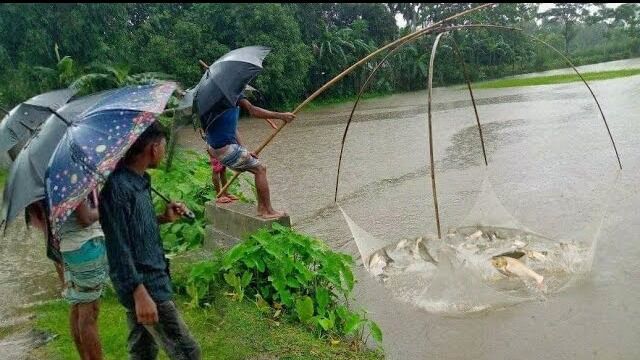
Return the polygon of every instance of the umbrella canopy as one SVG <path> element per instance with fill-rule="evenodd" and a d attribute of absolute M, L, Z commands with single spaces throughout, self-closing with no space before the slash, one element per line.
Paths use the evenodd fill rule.
<path fill-rule="evenodd" d="M 186 90 L 183 97 L 176 108 L 176 111 L 185 111 L 191 113 L 195 95 L 198 90 L 198 84 L 192 88 Z M 247 84 L 244 89 L 244 93 L 245 95 L 249 93 L 258 92 L 258 90 L 250 85 Z"/>
<path fill-rule="evenodd" d="M 44 198 L 44 177 L 47 166 L 51 157 L 67 128 L 67 124 L 59 119 L 56 115 L 50 115 L 36 134 L 27 143 L 24 148 L 17 156 L 10 169 L 4 189 L 2 206 L 0 210 L 0 222 L 4 223 L 12 220 L 25 208 L 30 204 Z M 71 102 L 61 108 L 56 112 L 66 118 L 73 119 L 99 100 L 101 93 L 79 99 Z"/>
<path fill-rule="evenodd" d="M 153 85 L 135 86 L 119 89 L 101 97 L 99 101 L 79 115 L 66 129 L 48 165 L 45 175 L 45 191 L 52 232 L 55 234 L 66 219 L 98 184 L 107 178 L 130 147 L 164 109 L 171 95 L 176 88 L 176 83 L 169 82 Z"/>
<path fill-rule="evenodd" d="M 60 108 L 72 98 L 76 91 L 72 89 L 60 89 L 35 96 L 13 108 L 5 117 L 0 124 L 0 152 L 7 151 L 12 148 L 17 144 L 26 140 L 33 135 L 38 127 L 56 110 Z"/>
<path fill-rule="evenodd" d="M 58 110 L 46 120 L 41 129 L 27 144 L 23 150 L 19 153 L 10 170 L 4 190 L 2 206 L 0 210 L 0 222 L 4 223 L 13 220 L 25 207 L 34 202 L 45 198 L 45 173 L 56 149 L 68 132 L 73 132 L 73 139 L 85 136 L 89 133 L 78 132 L 75 130 L 78 123 L 91 116 L 95 119 L 99 118 L 102 111 L 106 111 L 112 114 L 120 114 L 117 109 L 122 109 L 122 116 L 132 120 L 125 111 L 145 111 L 149 109 L 156 109 L 151 101 L 136 97 L 134 93 L 137 89 L 146 94 L 149 87 L 140 86 L 111 90 L 78 99 L 67 104 Z M 159 85 L 163 88 L 170 87 L 172 92 L 175 85 L 171 83 Z M 105 121 L 106 117 L 101 117 Z"/>
<path fill-rule="evenodd" d="M 198 108 L 198 113 L 201 119 L 215 107 L 221 111 L 226 109 L 235 105 L 241 93 L 249 82 L 262 70 L 262 61 L 270 51 L 269 48 L 261 46 L 248 46 L 231 51 L 220 58 L 209 67 L 199 82 L 195 97 L 194 106 Z"/>

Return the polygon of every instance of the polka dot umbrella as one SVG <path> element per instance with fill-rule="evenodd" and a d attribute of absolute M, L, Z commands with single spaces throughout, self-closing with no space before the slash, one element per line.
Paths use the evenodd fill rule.
<path fill-rule="evenodd" d="M 45 176 L 45 190 L 52 231 L 55 235 L 60 226 L 75 209 L 100 182 L 106 179 L 129 148 L 146 128 L 156 120 L 156 115 L 162 112 L 176 87 L 176 83 L 168 82 L 154 85 L 134 86 L 118 89 L 101 98 L 97 103 L 86 110 L 68 126 L 49 163 Z"/>
<path fill-rule="evenodd" d="M 24 147 L 18 154 L 10 168 L 3 192 L 2 203 L 0 214 L 0 223 L 4 224 L 13 220 L 30 204 L 45 198 L 44 182 L 45 172 L 52 155 L 67 129 L 67 124 L 80 117 L 83 112 L 98 102 L 103 96 L 107 96 L 111 91 L 83 97 L 68 103 L 55 111 L 57 115 L 50 115 L 42 124 L 39 130 L 29 139 Z M 64 117 L 64 122 L 58 115 Z"/>
<path fill-rule="evenodd" d="M 54 112 L 43 124 L 41 129 L 30 139 L 11 166 L 3 194 L 2 205 L 0 209 L 0 223 L 4 224 L 13 220 L 27 205 L 46 198 L 50 215 L 54 220 L 57 229 L 70 210 L 76 207 L 96 185 L 98 181 L 107 176 L 119 159 L 137 138 L 155 119 L 155 115 L 163 111 L 170 96 L 176 87 L 175 83 L 170 82 L 151 85 L 134 86 L 111 90 L 83 97 L 68 103 Z"/>

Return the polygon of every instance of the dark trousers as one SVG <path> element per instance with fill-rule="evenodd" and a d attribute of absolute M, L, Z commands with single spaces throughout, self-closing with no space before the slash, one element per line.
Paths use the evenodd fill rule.
<path fill-rule="evenodd" d="M 137 323 L 135 311 L 127 311 L 127 318 L 130 331 L 128 341 L 129 359 L 134 360 L 156 360 L 158 352 L 158 344 L 160 344 L 168 357 L 173 360 L 200 360 L 201 356 L 199 347 L 189 332 L 185 324 L 172 301 L 167 301 L 157 305 L 159 322 L 153 325 L 144 325 Z"/>

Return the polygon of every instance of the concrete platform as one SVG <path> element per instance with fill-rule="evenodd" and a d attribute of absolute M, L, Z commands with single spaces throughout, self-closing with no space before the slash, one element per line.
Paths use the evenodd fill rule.
<path fill-rule="evenodd" d="M 205 217 L 208 223 L 205 229 L 204 247 L 207 249 L 222 248 L 230 248 L 239 242 L 248 235 L 264 227 L 270 228 L 272 223 L 276 222 L 284 226 L 291 227 L 289 215 L 274 219 L 266 220 L 256 215 L 256 205 L 243 203 L 237 201 L 230 204 L 220 204 L 210 201 L 205 204 Z"/>

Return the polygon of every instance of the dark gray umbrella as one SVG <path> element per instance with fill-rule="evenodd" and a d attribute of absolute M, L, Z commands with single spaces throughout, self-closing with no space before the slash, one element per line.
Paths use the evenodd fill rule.
<path fill-rule="evenodd" d="M 198 108 L 198 113 L 201 119 L 214 108 L 219 111 L 223 111 L 231 107 L 235 106 L 239 96 L 249 82 L 262 70 L 262 61 L 270 51 L 269 48 L 261 46 L 248 46 L 231 51 L 220 58 L 209 67 L 199 82 L 195 96 L 194 106 Z"/>
<path fill-rule="evenodd" d="M 183 97 L 176 108 L 176 111 L 184 111 L 187 113 L 191 113 L 195 95 L 198 90 L 198 84 L 192 88 L 186 90 Z M 258 90 L 251 86 L 247 84 L 244 89 L 245 95 L 251 93 L 258 92 Z"/>
<path fill-rule="evenodd" d="M 37 128 L 56 110 L 60 108 L 70 100 L 77 91 L 72 89 L 60 89 L 35 96 L 13 108 L 5 117 L 0 124 L 0 152 L 8 151 L 13 148 L 16 144 L 23 143 L 34 134 Z M 15 158 L 15 154 L 12 154 L 12 158 Z"/>
<path fill-rule="evenodd" d="M 2 206 L 0 210 L 0 225 L 11 221 L 29 204 L 45 198 L 46 192 L 45 184 L 56 182 L 45 175 L 53 167 L 61 177 L 74 169 L 69 163 L 95 170 L 95 175 L 101 178 L 117 163 L 116 157 L 122 155 L 135 139 L 129 134 L 118 134 L 127 126 L 127 131 L 142 130 L 155 120 L 155 114 L 162 112 L 169 97 L 175 88 L 174 82 L 155 85 L 133 86 L 105 91 L 70 102 L 59 109 L 45 121 L 41 128 L 29 141 L 12 164 L 4 191 Z M 71 178 L 69 188 L 80 188 L 80 184 Z M 99 159 L 103 161 L 98 164 L 91 163 L 92 159 Z M 113 154 L 104 150 L 108 147 L 115 150 Z M 114 161 L 106 161 L 105 154 L 114 155 L 108 158 Z M 53 161 L 69 159 L 69 162 Z M 113 130 L 113 136 L 109 135 L 109 130 Z M 69 149 L 74 149 L 72 155 Z M 93 140 L 103 141 L 97 143 Z M 103 174 L 98 171 L 105 170 Z M 87 144 L 93 144 L 91 148 Z M 147 117 L 152 114 L 152 118 Z"/>
<path fill-rule="evenodd" d="M 67 122 L 77 119 L 79 114 L 98 102 L 102 98 L 103 94 L 97 94 L 73 101 L 65 105 L 55 112 L 65 119 L 64 121 L 55 114 L 49 116 L 40 129 L 27 143 L 24 148 L 18 155 L 11 167 L 4 190 L 2 206 L 0 210 L 0 223 L 4 223 L 12 220 L 28 205 L 45 197 L 44 178 L 48 163 L 58 144 L 67 130 Z"/>

